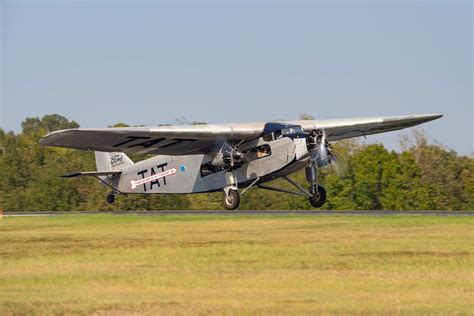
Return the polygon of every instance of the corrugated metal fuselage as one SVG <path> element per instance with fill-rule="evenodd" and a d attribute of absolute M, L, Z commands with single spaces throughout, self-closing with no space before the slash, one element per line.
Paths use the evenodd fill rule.
<path fill-rule="evenodd" d="M 134 194 L 199 193 L 217 191 L 226 187 L 225 170 L 203 173 L 201 167 L 215 158 L 216 153 L 209 154 L 203 154 L 176 156 L 157 156 L 137 163 L 123 170 L 122 174 L 114 177 L 112 181 L 114 186 L 123 193 Z M 258 183 L 266 182 L 295 172 L 305 167 L 308 163 L 308 156 L 304 139 L 294 139 L 286 137 L 266 142 L 262 137 L 257 139 L 243 143 L 238 147 L 243 151 L 251 150 L 265 145 L 270 147 L 271 154 L 263 157 L 254 156 L 252 160 L 244 164 L 241 168 L 237 169 L 236 174 L 239 187 L 245 187 L 252 183 L 259 178 Z"/>

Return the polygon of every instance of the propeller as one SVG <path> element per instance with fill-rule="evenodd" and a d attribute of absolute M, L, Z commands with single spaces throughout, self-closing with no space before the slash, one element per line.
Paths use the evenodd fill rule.
<path fill-rule="evenodd" d="M 236 146 L 229 145 L 225 147 L 223 154 L 223 161 L 227 169 L 231 170 L 239 168 L 244 162 L 244 155 L 240 149 Z"/>
<path fill-rule="evenodd" d="M 317 167 L 322 167 L 331 164 L 335 158 L 334 154 L 332 152 L 332 147 L 327 140 L 325 131 L 320 129 L 316 129 L 311 131 L 307 139 L 308 149 L 310 154 L 310 158 L 311 162 L 317 165 Z"/>

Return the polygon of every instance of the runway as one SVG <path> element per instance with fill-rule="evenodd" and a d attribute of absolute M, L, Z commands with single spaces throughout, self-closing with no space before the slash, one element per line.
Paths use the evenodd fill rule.
<path fill-rule="evenodd" d="M 201 210 L 197 211 L 183 210 L 165 210 L 161 211 L 115 211 L 111 212 L 99 211 L 49 212 L 4 212 L 3 217 L 37 217 L 60 216 L 95 215 L 105 214 L 114 215 L 155 216 L 178 216 L 182 215 L 219 216 L 245 216 L 249 217 L 256 216 L 335 216 L 469 216 L 474 216 L 474 212 L 470 211 L 435 211 L 431 210 L 421 211 L 372 211 L 362 210 L 340 211 L 295 210 L 289 211 L 267 210 L 269 211 L 255 210 L 230 211 L 222 210 Z"/>

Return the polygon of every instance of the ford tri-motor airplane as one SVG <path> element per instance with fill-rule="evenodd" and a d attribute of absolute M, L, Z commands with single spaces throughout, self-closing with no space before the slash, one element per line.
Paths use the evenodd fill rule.
<path fill-rule="evenodd" d="M 318 182 L 318 169 L 331 163 L 333 156 L 329 142 L 338 140 L 403 129 L 439 118 L 443 115 L 412 115 L 404 116 L 316 120 L 282 121 L 263 123 L 252 123 L 115 128 L 95 129 L 70 129 L 53 132 L 40 140 L 41 145 L 53 146 L 95 151 L 97 171 L 73 173 L 65 177 L 86 176 L 94 176 L 111 189 L 107 197 L 108 202 L 113 203 L 117 194 L 178 194 L 223 191 L 223 203 L 226 208 L 232 210 L 239 206 L 241 194 L 251 187 L 301 195 L 307 197 L 312 206 L 318 208 L 324 205 L 326 198 L 326 191 Z M 293 185 L 298 191 L 292 191 L 273 187 L 263 184 L 278 178 L 283 178 Z M 305 188 L 287 176 L 305 168 L 309 189 Z M 134 163 L 125 153 L 151 154 L 155 156 L 148 159 Z"/>

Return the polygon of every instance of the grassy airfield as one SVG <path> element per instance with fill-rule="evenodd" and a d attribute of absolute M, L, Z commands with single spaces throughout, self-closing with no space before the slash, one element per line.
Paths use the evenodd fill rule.
<path fill-rule="evenodd" d="M 474 218 L 468 217 L 409 216 L 383 217 L 348 216 L 214 217 L 194 215 L 188 216 L 156 216 L 80 215 L 38 218 L 4 218 L 0 223 L 0 314 L 191 314 L 314 314 L 318 313 L 385 314 L 472 314 L 474 310 L 472 299 L 474 294 Z"/>

